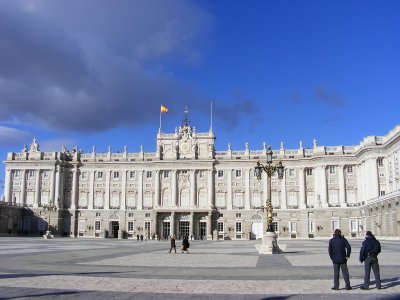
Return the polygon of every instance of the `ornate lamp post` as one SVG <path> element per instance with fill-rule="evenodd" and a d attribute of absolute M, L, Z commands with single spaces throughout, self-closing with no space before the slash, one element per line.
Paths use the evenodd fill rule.
<path fill-rule="evenodd" d="M 273 210 L 271 198 L 271 178 L 275 171 L 278 173 L 279 179 L 282 179 L 284 174 L 284 167 L 281 161 L 274 165 L 273 166 L 272 158 L 273 152 L 270 145 L 267 152 L 267 161 L 265 165 L 264 165 L 257 161 L 257 165 L 254 170 L 254 173 L 258 180 L 260 180 L 262 176 L 262 172 L 265 172 L 267 175 L 267 197 L 266 210 L 267 228 L 267 232 L 263 236 L 263 243 L 256 246 L 260 253 L 266 254 L 277 253 L 281 252 L 278 245 L 276 241 L 276 236 L 275 232 L 273 228 Z"/>
<path fill-rule="evenodd" d="M 52 200 L 50 198 L 49 204 L 44 206 L 45 211 L 48 211 L 49 213 L 48 224 L 48 228 L 45 235 L 44 236 L 45 239 L 53 238 L 53 235 L 51 233 L 51 227 L 50 229 L 51 223 L 51 215 L 52 211 L 56 211 L 57 209 L 57 208 L 54 204 Z"/>

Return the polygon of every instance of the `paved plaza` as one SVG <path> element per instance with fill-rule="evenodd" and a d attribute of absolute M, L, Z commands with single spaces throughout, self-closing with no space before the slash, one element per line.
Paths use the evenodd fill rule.
<path fill-rule="evenodd" d="M 85 239 L 57 238 L 50 240 L 35 238 L 0 237 L 0 299 L 29 299 L 33 298 L 50 299 L 246 299 L 400 299 L 400 240 L 381 240 L 383 251 L 379 257 L 381 267 L 382 289 L 378 290 L 374 287 L 373 275 L 370 290 L 364 291 L 359 288 L 363 277 L 363 266 L 357 261 L 362 240 L 351 240 L 352 255 L 348 263 L 353 290 L 346 291 L 341 277 L 341 290 L 331 291 L 333 270 L 327 252 L 328 240 L 281 240 L 280 243 L 286 245 L 285 253 L 277 255 L 259 255 L 254 248 L 258 241 L 191 241 L 190 254 L 169 253 L 169 242 L 104 239 Z"/>

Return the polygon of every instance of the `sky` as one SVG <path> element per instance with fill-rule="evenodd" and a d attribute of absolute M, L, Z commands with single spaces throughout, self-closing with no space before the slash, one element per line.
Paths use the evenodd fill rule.
<path fill-rule="evenodd" d="M 4 161 L 8 152 L 19 152 L 36 137 L 41 151 L 60 151 L 63 144 L 69 149 L 76 147 L 90 153 L 95 145 L 97 152 L 106 152 L 109 145 L 113 152 L 122 151 L 125 144 L 130 152 L 139 152 L 141 144 L 148 153 L 156 150 L 156 134 L 160 125 L 160 104 L 170 109 L 162 118 L 162 132 L 171 134 L 181 123 L 187 105 L 191 124 L 199 133 L 210 130 L 210 103 L 213 107 L 213 127 L 216 137 L 216 151 L 225 151 L 231 142 L 232 150 L 244 150 L 246 141 L 251 150 L 260 150 L 264 141 L 277 150 L 283 142 L 286 149 L 297 149 L 301 140 L 305 148 L 311 148 L 313 139 L 326 146 L 358 144 L 365 136 L 386 134 L 400 123 L 400 0 L 339 0 L 335 1 L 315 0 L 253 0 L 249 1 L 229 0 L 210 1 L 150 0 L 143 1 L 79 0 L 66 1 L 50 0 L 1 0 L 0 5 L 0 156 Z M 0 169 L 0 195 L 4 184 L 4 163 Z"/>

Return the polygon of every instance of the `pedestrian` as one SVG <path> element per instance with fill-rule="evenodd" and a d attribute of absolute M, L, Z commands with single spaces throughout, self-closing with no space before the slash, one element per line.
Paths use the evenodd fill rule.
<path fill-rule="evenodd" d="M 360 252 L 360 257 L 359 259 L 362 264 L 364 261 L 364 284 L 360 288 L 364 290 L 368 290 L 370 283 L 370 273 L 372 268 L 375 278 L 376 288 L 381 290 L 380 270 L 379 268 L 378 255 L 381 251 L 381 247 L 380 243 L 374 236 L 371 231 L 366 231 L 365 239 L 362 244 Z"/>
<path fill-rule="evenodd" d="M 335 229 L 334 233 L 334 237 L 329 241 L 329 245 L 328 252 L 329 250 L 329 255 L 333 263 L 334 275 L 334 286 L 331 288 L 334 290 L 339 290 L 339 271 L 341 268 L 345 284 L 345 290 L 351 290 L 352 288 L 350 285 L 349 274 L 347 264 L 347 260 L 350 256 L 351 251 L 351 247 L 347 240 L 342 235 L 340 229 Z"/>
<path fill-rule="evenodd" d="M 184 236 L 182 243 L 181 250 L 183 254 L 186 250 L 187 253 L 189 253 L 188 249 L 190 246 L 190 244 L 188 240 L 188 236 Z"/>
<path fill-rule="evenodd" d="M 139 241 L 140 237 L 138 233 L 137 236 L 137 241 Z"/>
<path fill-rule="evenodd" d="M 193 235 L 194 234 L 190 235 L 190 239 L 193 240 Z"/>
<path fill-rule="evenodd" d="M 173 236 L 175 235 L 171 236 L 170 244 L 171 244 L 169 252 L 170 254 L 173 248 L 175 251 L 176 254 L 176 247 L 175 236 Z"/>
<path fill-rule="evenodd" d="M 140 236 L 140 239 L 142 242 L 144 237 L 142 233 Z"/>

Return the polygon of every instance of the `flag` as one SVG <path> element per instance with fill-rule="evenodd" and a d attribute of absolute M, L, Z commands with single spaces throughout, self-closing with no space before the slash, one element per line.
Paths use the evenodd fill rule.
<path fill-rule="evenodd" d="M 162 105 L 161 104 L 160 111 L 162 113 L 167 113 L 168 112 L 168 108 Z"/>

